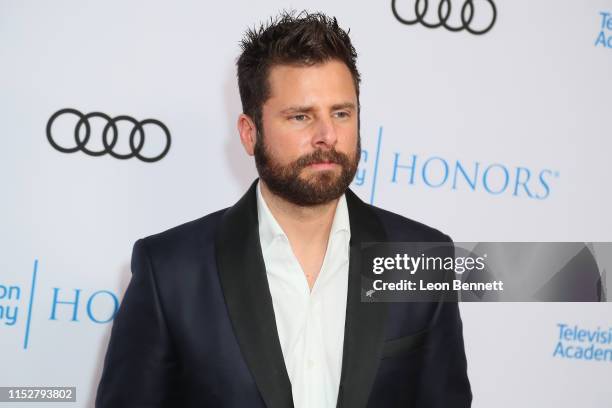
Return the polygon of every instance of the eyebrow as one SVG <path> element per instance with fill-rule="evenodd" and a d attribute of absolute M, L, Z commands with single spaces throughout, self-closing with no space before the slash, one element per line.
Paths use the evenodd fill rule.
<path fill-rule="evenodd" d="M 309 113 L 315 110 L 313 106 L 301 106 L 297 105 L 295 106 L 291 106 L 281 111 L 281 114 L 286 114 L 300 112 Z M 346 102 L 332 105 L 331 110 L 349 109 L 354 110 L 356 109 L 355 104 L 351 102 Z"/>

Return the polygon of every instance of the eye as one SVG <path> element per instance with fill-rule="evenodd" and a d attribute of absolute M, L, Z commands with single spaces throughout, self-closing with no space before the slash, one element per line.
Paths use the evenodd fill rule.
<path fill-rule="evenodd" d="M 334 116 L 341 119 L 350 117 L 350 113 L 346 111 L 339 111 L 334 113 Z"/>
<path fill-rule="evenodd" d="M 303 114 L 298 114 L 290 117 L 290 119 L 299 122 L 303 122 L 307 120 L 307 115 Z"/>

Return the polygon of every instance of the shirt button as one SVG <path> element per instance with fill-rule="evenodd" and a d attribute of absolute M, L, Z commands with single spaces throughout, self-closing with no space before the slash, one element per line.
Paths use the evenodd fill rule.
<path fill-rule="evenodd" d="M 307 362 L 307 367 L 308 369 L 312 369 L 314 367 L 315 363 L 313 359 L 308 359 Z"/>

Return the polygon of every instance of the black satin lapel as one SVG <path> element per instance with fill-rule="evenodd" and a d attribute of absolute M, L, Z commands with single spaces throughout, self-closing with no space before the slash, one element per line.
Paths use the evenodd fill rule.
<path fill-rule="evenodd" d="M 386 235 L 383 227 L 374 212 L 351 191 L 347 189 L 346 196 L 349 213 L 351 233 L 348 292 L 341 380 L 337 406 L 344 408 L 355 408 L 366 407 L 368 399 L 378 368 L 382 352 L 387 311 L 386 303 L 361 302 L 361 290 L 360 255 L 362 242 L 386 242 Z"/>
<path fill-rule="evenodd" d="M 237 339 L 244 357 L 249 367 L 265 403 L 268 408 L 282 408 L 293 407 L 291 385 L 285 366 L 277 330 L 272 302 L 259 238 L 256 193 L 256 181 L 237 204 L 227 210 L 223 217 L 216 240 L 216 253 L 220 279 L 229 313 Z"/>

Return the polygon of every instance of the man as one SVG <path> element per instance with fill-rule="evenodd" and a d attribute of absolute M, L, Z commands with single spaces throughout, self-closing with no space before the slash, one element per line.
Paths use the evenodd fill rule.
<path fill-rule="evenodd" d="M 96 401 L 96 407 L 267 407 L 271 408 L 382 407 L 467 407 L 472 402 L 457 303 L 361 303 L 358 255 L 361 242 L 410 241 L 450 241 L 449 237 L 434 229 L 363 203 L 348 187 L 355 174 L 360 154 L 359 125 L 359 74 L 356 67 L 356 54 L 347 33 L 332 19 L 320 14 L 284 14 L 268 25 L 248 32 L 242 43 L 243 52 L 237 62 L 239 87 L 244 113 L 237 119 L 240 139 L 248 155 L 254 155 L 260 178 L 234 206 L 137 242 L 134 246 L 131 281 L 115 320 Z"/>

